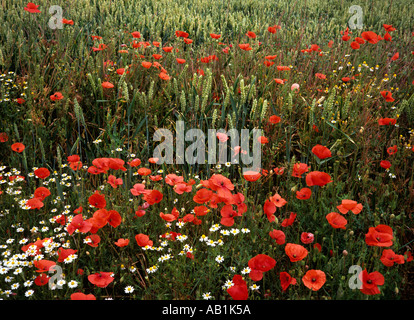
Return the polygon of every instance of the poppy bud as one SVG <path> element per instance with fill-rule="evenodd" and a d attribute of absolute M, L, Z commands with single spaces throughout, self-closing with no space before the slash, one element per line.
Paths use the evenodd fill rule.
<path fill-rule="evenodd" d="M 395 217 L 394 213 L 393 215 L 392 213 L 390 216 L 390 219 L 394 219 Z"/>
<path fill-rule="evenodd" d="M 343 254 L 342 252 L 343 256 L 347 256 L 348 254 L 347 250 L 343 250 Z"/>
<path fill-rule="evenodd" d="M 351 230 L 349 233 L 350 236 L 353 236 L 354 235 L 354 231 Z"/>

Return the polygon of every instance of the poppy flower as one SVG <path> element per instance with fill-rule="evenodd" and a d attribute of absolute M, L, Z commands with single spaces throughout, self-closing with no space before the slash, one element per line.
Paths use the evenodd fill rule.
<path fill-rule="evenodd" d="M 396 53 L 392 56 L 391 61 L 396 61 L 399 57 L 399 53 L 398 52 Z"/>
<path fill-rule="evenodd" d="M 249 38 L 254 39 L 256 38 L 256 34 L 253 32 L 252 31 L 248 31 L 246 34 Z"/>
<path fill-rule="evenodd" d="M 392 146 L 388 148 L 387 149 L 387 153 L 390 155 L 395 155 L 393 154 L 397 153 L 398 149 L 397 145 L 393 145 L 395 146 Z"/>
<path fill-rule="evenodd" d="M 129 243 L 129 239 L 125 239 L 121 238 L 117 240 L 114 244 L 119 247 L 124 247 L 128 245 Z"/>
<path fill-rule="evenodd" d="M 219 39 L 221 36 L 222 35 L 211 33 L 210 32 L 210 37 L 214 39 Z"/>
<path fill-rule="evenodd" d="M 142 247 L 149 246 L 153 246 L 153 241 L 149 239 L 148 235 L 142 234 L 137 234 L 135 237 L 137 244 Z"/>
<path fill-rule="evenodd" d="M 319 270 L 308 270 L 304 276 L 302 277 L 302 281 L 305 286 L 314 291 L 318 291 L 325 283 L 326 281 L 326 275 L 323 271 Z"/>
<path fill-rule="evenodd" d="M 281 29 L 281 27 L 277 25 L 273 25 L 275 26 L 269 26 L 267 30 L 271 33 L 274 34 L 276 33 L 278 29 Z"/>
<path fill-rule="evenodd" d="M 107 82 L 104 82 L 101 84 L 103 88 L 107 89 L 114 88 L 114 86 L 111 82 L 105 81 Z"/>
<path fill-rule="evenodd" d="M 114 281 L 113 272 L 98 272 L 88 276 L 88 278 L 89 282 L 90 282 L 98 287 L 103 288 L 107 287 L 108 285 Z"/>
<path fill-rule="evenodd" d="M 400 264 L 404 264 L 405 260 L 403 255 L 399 255 L 395 253 L 392 249 L 384 249 L 381 256 L 380 260 L 384 265 L 388 267 L 392 267 L 394 264 L 395 263 Z"/>
<path fill-rule="evenodd" d="M 370 227 L 367 234 L 365 234 L 365 241 L 367 245 L 371 246 L 384 247 L 388 247 L 392 246 L 393 242 L 393 233 L 392 228 L 387 225 L 380 224 L 375 227 Z"/>
<path fill-rule="evenodd" d="M 189 34 L 187 32 L 181 31 L 176 31 L 175 34 L 177 37 L 188 38 Z"/>
<path fill-rule="evenodd" d="M 367 295 L 373 295 L 380 294 L 379 288 L 377 287 L 382 285 L 386 282 L 385 281 L 384 277 L 380 272 L 376 271 L 370 273 L 369 274 L 365 268 L 359 275 L 359 277 L 362 283 L 362 286 L 360 290 L 363 293 Z"/>
<path fill-rule="evenodd" d="M 249 51 L 253 49 L 249 46 L 251 45 L 247 43 L 248 44 L 240 44 L 238 45 L 240 49 L 244 50 L 245 51 Z"/>
<path fill-rule="evenodd" d="M 122 178 L 117 178 L 113 175 L 109 175 L 108 178 L 107 182 L 114 188 L 118 188 L 116 187 L 123 184 L 123 182 Z"/>
<path fill-rule="evenodd" d="M 216 135 L 216 136 L 219 140 L 221 142 L 225 142 L 230 138 L 224 133 L 218 132 Z"/>
<path fill-rule="evenodd" d="M 351 211 L 355 214 L 359 214 L 362 210 L 363 208 L 362 204 L 355 202 L 357 201 L 352 200 L 344 199 L 341 204 L 337 206 L 338 210 L 343 214 L 345 214 L 349 211 Z"/>
<path fill-rule="evenodd" d="M 380 126 L 385 125 L 395 125 L 396 123 L 396 119 L 390 118 L 382 118 L 378 120 L 378 123 Z"/>
<path fill-rule="evenodd" d="M 271 67 L 270 66 L 274 65 L 274 63 L 275 62 L 266 60 L 262 63 L 267 67 Z"/>
<path fill-rule="evenodd" d="M 95 193 L 89 197 L 88 200 L 89 204 L 93 206 L 93 207 L 100 208 L 104 208 L 106 207 L 106 203 L 105 196 L 98 193 Z"/>
<path fill-rule="evenodd" d="M 132 167 L 136 167 L 140 165 L 141 164 L 141 160 L 137 158 L 127 163 Z"/>
<path fill-rule="evenodd" d="M 25 150 L 25 145 L 21 143 L 15 143 L 11 145 L 11 149 L 16 152 L 19 153 L 23 152 L 24 148 Z"/>
<path fill-rule="evenodd" d="M 176 59 L 177 63 L 179 64 L 183 64 L 187 61 L 185 59 L 177 58 Z"/>
<path fill-rule="evenodd" d="M 54 101 L 62 100 L 65 97 L 61 94 L 63 93 L 57 92 L 52 95 L 50 97 L 51 100 Z"/>
<path fill-rule="evenodd" d="M 205 188 L 202 188 L 197 191 L 193 198 L 193 201 L 199 204 L 203 204 L 208 202 L 212 198 L 214 193 L 212 191 Z"/>
<path fill-rule="evenodd" d="M 231 181 L 231 180 L 220 174 L 214 174 L 210 177 L 209 181 L 210 183 L 209 185 L 212 190 L 217 192 L 218 196 L 219 196 L 223 198 L 231 198 L 232 196 L 231 191 L 235 190 L 234 189 L 234 186 Z"/>
<path fill-rule="evenodd" d="M 142 167 L 143 168 L 139 168 L 137 172 L 139 175 L 143 176 L 147 176 L 151 174 L 152 173 L 151 169 Z"/>
<path fill-rule="evenodd" d="M 251 270 L 249 274 L 250 278 L 254 281 L 260 281 L 263 277 L 263 273 L 273 269 L 276 264 L 276 260 L 265 254 L 259 254 L 252 258 L 248 261 L 248 265 Z"/>
<path fill-rule="evenodd" d="M 182 176 L 178 176 L 175 174 L 168 174 L 167 176 L 166 174 L 165 181 L 166 183 L 172 186 L 176 185 L 176 184 L 184 182 L 184 178 Z"/>
<path fill-rule="evenodd" d="M 354 41 L 350 43 L 352 44 L 350 45 L 352 49 L 356 50 L 360 49 L 360 44 L 358 42 Z"/>
<path fill-rule="evenodd" d="M 275 229 L 269 232 L 269 236 L 273 239 L 274 239 L 277 244 L 282 245 L 285 243 L 286 237 L 284 232 L 280 230 L 275 230 Z"/>
<path fill-rule="evenodd" d="M 36 272 L 40 273 L 47 272 L 49 271 L 51 267 L 56 265 L 56 262 L 48 260 L 43 259 L 41 260 L 34 260 L 33 263 L 36 268 L 37 268 Z"/>
<path fill-rule="evenodd" d="M 291 262 L 295 262 L 303 260 L 308 254 L 308 250 L 304 247 L 302 245 L 291 243 L 287 243 L 285 247 L 285 252 L 288 256 Z"/>
<path fill-rule="evenodd" d="M 98 247 L 99 244 L 101 240 L 100 236 L 96 234 L 92 234 L 88 236 L 84 239 L 86 240 L 88 245 L 92 247 Z"/>
<path fill-rule="evenodd" d="M 142 194 L 145 194 L 151 192 L 151 190 L 145 189 L 145 184 L 135 184 L 130 190 L 130 191 L 134 196 L 138 196 Z"/>
<path fill-rule="evenodd" d="M 50 277 L 49 277 L 44 273 L 40 274 L 40 275 L 36 277 L 34 281 L 37 286 L 43 286 L 48 284 L 50 279 Z"/>
<path fill-rule="evenodd" d="M 326 79 L 326 75 L 325 75 L 321 73 L 316 73 L 315 76 L 316 77 L 322 80 Z"/>
<path fill-rule="evenodd" d="M 265 59 L 269 60 L 273 60 L 278 56 L 276 55 L 268 55 L 270 56 L 265 56 Z"/>
<path fill-rule="evenodd" d="M 151 62 L 143 61 L 141 64 L 144 68 L 149 69 L 152 65 L 152 63 Z"/>
<path fill-rule="evenodd" d="M 151 205 L 158 203 L 162 200 L 163 196 L 163 195 L 160 191 L 156 190 L 152 190 L 151 192 L 144 194 L 144 195 L 143 199 L 149 203 Z"/>
<path fill-rule="evenodd" d="M 75 230 L 78 230 L 79 232 L 86 233 L 90 231 L 92 227 L 92 225 L 90 222 L 83 220 L 82 214 L 77 214 L 71 221 L 67 228 L 67 232 L 71 235 L 73 234 Z"/>
<path fill-rule="evenodd" d="M 222 225 L 230 227 L 231 226 L 234 224 L 234 217 L 238 216 L 238 213 L 234 210 L 233 209 L 232 205 L 229 204 L 222 207 L 220 213 L 222 217 L 220 222 Z"/>
<path fill-rule="evenodd" d="M 177 220 L 179 216 L 179 213 L 177 209 L 175 207 L 172 211 L 172 212 L 170 215 L 169 213 L 165 214 L 161 212 L 160 215 L 160 217 L 164 220 L 168 222 L 171 222 Z"/>
<path fill-rule="evenodd" d="M 289 273 L 285 272 L 280 272 L 280 273 L 279 277 L 282 289 L 282 291 L 286 291 L 290 285 L 296 285 L 297 282 L 295 278 L 292 277 Z"/>
<path fill-rule="evenodd" d="M 281 118 L 280 117 L 276 115 L 273 115 L 269 117 L 269 122 L 273 124 L 276 124 L 280 122 L 281 120 Z"/>
<path fill-rule="evenodd" d="M 42 12 L 37 8 L 41 5 L 36 5 L 33 3 L 29 2 L 26 6 L 25 8 L 24 6 L 24 10 L 31 13 L 38 13 Z"/>
<path fill-rule="evenodd" d="M 161 79 L 166 81 L 170 79 L 170 76 L 165 72 L 161 72 L 159 75 L 159 76 Z"/>
<path fill-rule="evenodd" d="M 69 256 L 77 253 L 78 250 L 70 249 L 65 249 L 62 247 L 61 247 L 57 250 L 58 254 L 58 262 L 64 262 L 65 259 Z"/>
<path fill-rule="evenodd" d="M 295 177 L 301 178 L 304 173 L 308 172 L 309 168 L 310 168 L 307 164 L 303 163 L 295 163 L 293 167 L 292 176 Z"/>
<path fill-rule="evenodd" d="M 72 25 L 74 24 L 74 21 L 72 20 L 70 20 L 63 18 L 62 21 L 63 24 Z"/>
<path fill-rule="evenodd" d="M 311 189 L 305 187 L 300 190 L 296 192 L 296 198 L 300 200 L 306 200 L 310 198 L 312 193 Z"/>
<path fill-rule="evenodd" d="M 307 244 L 309 244 L 313 242 L 314 240 L 314 234 L 306 232 L 302 232 L 301 237 L 300 239 L 302 243 Z"/>
<path fill-rule="evenodd" d="M 312 151 L 312 153 L 316 155 L 320 160 L 328 158 L 332 156 L 331 152 L 327 147 L 318 144 L 314 146 L 311 151 Z"/>
<path fill-rule="evenodd" d="M 75 292 L 77 293 L 72 293 L 70 297 L 70 300 L 96 300 L 96 297 L 92 294 L 85 294 L 81 292 Z"/>
<path fill-rule="evenodd" d="M 38 209 L 38 210 L 44 206 L 43 202 L 38 198 L 33 198 L 26 201 L 26 206 L 30 208 L 31 209 Z"/>
<path fill-rule="evenodd" d="M 280 71 L 289 71 L 290 69 L 290 67 L 286 66 L 277 66 L 277 70 Z"/>
<path fill-rule="evenodd" d="M 364 31 L 366 32 L 362 32 L 361 37 L 368 42 L 372 44 L 376 44 L 378 41 L 378 35 L 375 33 L 371 31 Z"/>
<path fill-rule="evenodd" d="M 50 171 L 46 168 L 39 168 L 34 171 L 35 176 L 39 178 L 39 179 L 43 179 L 47 178 L 50 174 Z"/>
<path fill-rule="evenodd" d="M 291 212 L 289 216 L 289 218 L 284 219 L 281 224 L 281 226 L 286 227 L 287 227 L 293 224 L 296 218 L 297 214 L 293 212 Z"/>
<path fill-rule="evenodd" d="M 309 186 L 313 186 L 315 185 L 320 186 L 324 186 L 329 183 L 332 182 L 330 175 L 324 172 L 316 171 L 312 171 L 306 175 L 306 184 Z"/>
<path fill-rule="evenodd" d="M 261 173 L 260 172 L 252 171 L 247 171 L 243 173 L 243 176 L 245 180 L 252 182 L 256 181 L 261 177 Z"/>
<path fill-rule="evenodd" d="M 384 24 L 383 23 L 383 27 L 387 32 L 391 32 L 396 30 L 392 25 Z"/>
<path fill-rule="evenodd" d="M 8 141 L 8 137 L 7 133 L 3 132 L 1 132 L 0 135 L 0 142 L 4 142 L 3 143 Z"/>
<path fill-rule="evenodd" d="M 278 84 L 284 84 L 285 83 L 283 79 L 275 78 L 274 81 Z"/>
<path fill-rule="evenodd" d="M 340 214 L 335 212 L 332 212 L 328 214 L 327 213 L 326 218 L 328 222 L 333 228 L 338 229 L 338 228 L 342 229 L 346 229 L 347 220 L 341 215 Z"/>
<path fill-rule="evenodd" d="M 391 163 L 387 160 L 383 160 L 380 162 L 380 166 L 385 169 L 389 169 L 391 167 Z"/>
<path fill-rule="evenodd" d="M 384 40 L 387 41 L 391 42 L 392 41 L 392 37 L 391 36 L 387 31 L 384 36 Z"/>
<path fill-rule="evenodd" d="M 122 222 L 122 218 L 120 214 L 115 210 L 110 210 L 109 213 L 109 215 L 107 219 L 107 223 L 110 225 L 114 228 L 118 227 L 121 223 Z"/>
<path fill-rule="evenodd" d="M 227 289 L 228 294 L 229 293 L 233 300 L 247 300 L 248 298 L 248 289 L 246 281 L 244 281 L 241 275 L 234 275 L 232 281 L 234 285 Z"/>
<path fill-rule="evenodd" d="M 34 198 L 38 198 L 41 202 L 42 201 L 47 197 L 51 195 L 51 192 L 45 187 L 38 187 L 34 192 Z"/>

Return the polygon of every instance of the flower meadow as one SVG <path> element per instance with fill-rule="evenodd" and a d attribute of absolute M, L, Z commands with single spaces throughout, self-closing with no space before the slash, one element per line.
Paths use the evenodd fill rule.
<path fill-rule="evenodd" d="M 414 10 L 408 2 L 293 1 L 155 1 L 38 1 L 34 3 L 18 0 L 2 2 L 0 37 L 0 296 L 5 300 L 402 300 L 413 298 L 414 198 Z M 227 161 L 212 161 L 212 150 L 206 148 L 204 162 L 189 163 L 179 156 L 178 135 L 174 136 L 173 163 L 162 162 L 153 152 L 162 141 L 154 139 L 156 130 L 164 129 L 176 134 L 179 121 L 188 129 L 218 131 L 207 143 L 217 145 L 232 141 L 228 130 L 260 129 L 260 166 L 246 171 L 234 157 L 251 153 L 242 146 L 226 144 Z M 347 9 L 357 4 L 361 11 L 356 15 Z M 184 140 L 184 148 L 194 141 Z"/>

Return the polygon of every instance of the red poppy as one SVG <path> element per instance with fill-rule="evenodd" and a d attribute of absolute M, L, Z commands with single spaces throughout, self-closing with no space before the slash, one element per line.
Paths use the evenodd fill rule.
<path fill-rule="evenodd" d="M 304 173 L 308 172 L 309 168 L 310 168 L 307 164 L 303 163 L 295 163 L 293 167 L 292 176 L 296 177 L 301 178 Z"/>
<path fill-rule="evenodd" d="M 321 73 L 316 73 L 315 76 L 320 79 L 322 80 L 326 79 L 326 75 L 325 75 Z"/>
<path fill-rule="evenodd" d="M 188 38 L 189 34 L 187 32 L 181 31 L 176 31 L 175 33 L 177 37 Z"/>
<path fill-rule="evenodd" d="M 378 120 L 378 124 L 381 125 L 395 125 L 396 123 L 396 119 L 390 118 L 382 118 Z"/>
<path fill-rule="evenodd" d="M 152 63 L 151 62 L 143 61 L 141 64 L 144 68 L 149 69 L 152 65 Z"/>
<path fill-rule="evenodd" d="M 251 45 L 247 43 L 248 44 L 239 44 L 239 48 L 245 51 L 249 51 L 253 49 L 249 46 Z"/>
<path fill-rule="evenodd" d="M 247 171 L 243 173 L 243 176 L 245 180 L 252 182 L 256 181 L 261 177 L 261 173 L 260 172 L 252 171 Z"/>
<path fill-rule="evenodd" d="M 320 160 L 328 158 L 332 156 L 331 152 L 327 147 L 317 144 L 312 149 L 312 153 L 314 153 Z"/>
<path fill-rule="evenodd" d="M 72 293 L 70 297 L 70 300 L 96 300 L 96 297 L 92 294 L 85 294 L 81 292 L 75 292 L 77 293 Z"/>
<path fill-rule="evenodd" d="M 279 278 L 281 283 L 282 291 L 286 291 L 290 285 L 296 285 L 297 282 L 295 278 L 292 277 L 289 273 L 285 272 L 280 272 Z"/>
<path fill-rule="evenodd" d="M 395 146 L 392 146 L 388 148 L 387 149 L 387 153 L 390 155 L 395 155 L 393 154 L 397 153 L 398 149 L 397 145 L 393 145 Z"/>
<path fill-rule="evenodd" d="M 179 64 L 183 64 L 187 61 L 185 59 L 177 58 L 176 59 L 177 63 Z"/>
<path fill-rule="evenodd" d="M 83 220 L 82 214 L 79 214 L 74 217 L 73 218 L 71 222 L 68 226 L 67 228 L 67 232 L 71 235 L 73 234 L 75 230 L 79 230 L 79 232 L 86 233 L 90 231 L 92 227 L 92 225 L 90 222 Z"/>
<path fill-rule="evenodd" d="M 383 90 L 385 91 L 381 91 L 380 93 L 387 102 L 392 102 L 396 100 L 392 97 L 392 93 L 389 91 Z"/>
<path fill-rule="evenodd" d="M 277 25 L 273 25 L 275 26 L 269 26 L 267 30 L 269 30 L 267 31 L 273 34 L 275 34 L 278 29 L 281 29 L 281 27 Z"/>
<path fill-rule="evenodd" d="M 49 277 L 44 273 L 40 274 L 40 275 L 36 277 L 34 281 L 37 286 L 42 286 L 47 285 L 50 279 L 50 277 Z"/>
<path fill-rule="evenodd" d="M 190 44 L 194 41 L 193 40 L 188 38 L 184 38 L 183 40 L 186 44 Z"/>
<path fill-rule="evenodd" d="M 98 287 L 103 288 L 107 287 L 108 285 L 114 281 L 113 272 L 97 272 L 97 273 L 89 275 L 88 278 L 89 282 L 90 282 Z"/>
<path fill-rule="evenodd" d="M 351 211 L 355 214 L 359 214 L 362 210 L 363 208 L 362 204 L 355 202 L 357 201 L 352 200 L 344 199 L 341 204 L 337 206 L 338 210 L 343 214 L 345 214 L 349 211 Z"/>
<path fill-rule="evenodd" d="M 125 239 L 121 238 L 117 240 L 114 244 L 119 247 L 124 247 L 128 245 L 129 243 L 129 239 Z"/>
<path fill-rule="evenodd" d="M 391 36 L 387 31 L 384 36 L 384 40 L 387 41 L 391 42 L 392 41 L 392 37 Z"/>
<path fill-rule="evenodd" d="M 109 212 L 109 216 L 107 220 L 108 224 L 115 228 L 119 226 L 121 224 L 122 220 L 122 218 L 120 214 L 115 210 L 110 210 Z"/>
<path fill-rule="evenodd" d="M 224 198 L 230 198 L 232 197 L 232 193 L 230 192 L 234 190 L 234 186 L 231 181 L 231 180 L 220 174 L 214 174 L 210 177 L 209 181 L 210 189 L 217 192 L 218 196 Z"/>
<path fill-rule="evenodd" d="M 42 201 L 47 197 L 51 195 L 51 192 L 45 187 L 38 187 L 34 192 L 34 198 L 37 198 L 41 200 L 39 201 Z"/>
<path fill-rule="evenodd" d="M 214 193 L 212 191 L 205 188 L 202 188 L 197 191 L 193 198 L 193 201 L 197 203 L 202 204 L 206 203 L 212 199 Z"/>
<path fill-rule="evenodd" d="M 280 122 L 281 120 L 281 118 L 280 117 L 276 115 L 273 115 L 269 117 L 269 122 L 273 124 L 276 124 Z"/>
<path fill-rule="evenodd" d="M 50 171 L 46 168 L 42 168 L 44 167 L 40 168 L 39 168 L 34 171 L 35 176 L 39 178 L 39 179 L 43 179 L 47 178 L 50 174 Z"/>
<path fill-rule="evenodd" d="M 220 212 L 220 213 L 222 217 L 220 222 L 222 225 L 230 227 L 231 226 L 234 224 L 234 217 L 238 216 L 239 214 L 234 210 L 232 205 L 228 204 L 228 205 L 223 206 Z"/>
<path fill-rule="evenodd" d="M 399 53 L 398 52 L 396 53 L 391 57 L 391 61 L 396 61 L 399 57 Z"/>
<path fill-rule="evenodd" d="M 137 172 L 139 175 L 143 176 L 147 176 L 151 174 L 152 173 L 151 169 L 143 167 L 141 168 L 139 168 Z"/>
<path fill-rule="evenodd" d="M 338 229 L 338 228 L 342 229 L 346 229 L 347 220 L 341 215 L 340 214 L 335 212 L 332 212 L 328 214 L 327 213 L 326 218 L 328 222 L 333 228 Z"/>
<path fill-rule="evenodd" d="M 100 236 L 96 234 L 91 234 L 84 239 L 87 240 L 87 244 L 92 247 L 97 247 L 99 244 L 101 240 Z"/>
<path fill-rule="evenodd" d="M 306 177 L 306 183 L 308 186 L 312 186 L 316 185 L 319 186 L 324 186 L 328 183 L 332 182 L 330 175 L 324 172 L 317 171 L 313 171 L 309 173 L 308 173 Z"/>
<path fill-rule="evenodd" d="M 114 85 L 110 82 L 106 81 L 101 84 L 103 88 L 107 89 L 112 88 L 114 88 Z"/>
<path fill-rule="evenodd" d="M 352 44 L 350 45 L 352 49 L 356 50 L 360 49 L 360 44 L 358 42 L 354 41 L 350 43 Z"/>
<path fill-rule="evenodd" d="M 286 237 L 284 232 L 280 230 L 275 230 L 275 229 L 269 232 L 269 236 L 273 239 L 274 239 L 277 244 L 282 245 L 285 243 Z"/>
<path fill-rule="evenodd" d="M 26 203 L 26 206 L 30 208 L 31 209 L 38 209 L 38 210 L 44 206 L 43 202 L 38 198 L 31 198 L 33 199 L 29 199 Z"/>
<path fill-rule="evenodd" d="M 148 235 L 142 234 L 137 234 L 135 237 L 137 244 L 142 247 L 149 246 L 153 246 L 153 241 L 149 239 Z"/>
<path fill-rule="evenodd" d="M 20 153 L 23 152 L 24 148 L 25 150 L 25 145 L 21 143 L 15 143 L 11 145 L 11 149 L 16 152 Z"/>
<path fill-rule="evenodd" d="M 372 44 L 376 44 L 377 43 L 379 39 L 377 34 L 371 31 L 364 31 L 366 32 L 362 32 L 361 37 L 368 42 Z"/>
<path fill-rule="evenodd" d="M 301 237 L 300 239 L 302 243 L 307 244 L 309 244 L 313 242 L 314 240 L 314 234 L 306 232 L 302 232 Z"/>
<path fill-rule="evenodd" d="M 7 133 L 3 132 L 1 132 L 0 135 L 0 142 L 6 142 L 8 141 L 8 137 Z"/>
<path fill-rule="evenodd" d="M 385 169 L 389 169 L 391 167 L 391 163 L 387 160 L 383 160 L 380 162 L 380 166 Z"/>
<path fill-rule="evenodd" d="M 256 38 L 256 34 L 254 32 L 250 31 L 248 31 L 246 35 L 250 38 L 255 39 Z"/>
<path fill-rule="evenodd" d="M 72 25 L 74 24 L 74 21 L 72 20 L 70 20 L 63 18 L 62 21 L 63 24 Z"/>
<path fill-rule="evenodd" d="M 214 39 L 219 39 L 221 36 L 222 35 L 211 33 L 210 32 L 210 37 Z"/>
<path fill-rule="evenodd" d="M 150 193 L 151 191 L 152 190 L 145 189 L 145 184 L 135 184 L 131 190 L 130 188 L 130 192 L 135 196 L 138 196 L 142 194 Z"/>
<path fill-rule="evenodd" d="M 151 192 L 144 194 L 144 195 L 143 199 L 151 205 L 158 203 L 162 200 L 163 196 L 163 195 L 160 191 L 156 190 L 152 190 Z"/>
<path fill-rule="evenodd" d="M 291 262 L 295 262 L 303 260 L 308 254 L 308 250 L 304 247 L 302 245 L 291 243 L 287 243 L 285 247 L 285 252 L 288 256 Z"/>
<path fill-rule="evenodd" d="M 281 224 L 281 226 L 286 227 L 287 227 L 293 224 L 296 218 L 297 214 L 293 212 L 291 212 L 289 216 L 289 218 L 284 219 Z"/>
<path fill-rule="evenodd" d="M 234 285 L 227 289 L 227 291 L 233 299 L 234 300 L 247 300 L 248 298 L 248 289 L 247 284 L 243 279 L 241 275 L 234 275 L 232 281 Z"/>
<path fill-rule="evenodd" d="M 165 72 L 161 72 L 159 75 L 159 76 L 161 79 L 166 81 L 170 79 L 170 76 Z"/>
<path fill-rule="evenodd" d="M 380 292 L 378 288 L 378 285 L 382 285 L 386 282 L 383 276 L 380 272 L 376 271 L 372 272 L 368 274 L 367 270 L 365 268 L 359 275 L 359 277 L 362 282 L 362 288 L 359 290 L 363 293 L 367 295 L 371 295 L 380 294 Z"/>
<path fill-rule="evenodd" d="M 392 228 L 387 225 L 380 224 L 375 227 L 370 227 L 367 234 L 365 236 L 365 241 L 367 245 L 372 246 L 384 247 L 388 247 L 392 246 L 393 242 L 393 233 Z"/>
<path fill-rule="evenodd" d="M 65 259 L 69 256 L 77 253 L 77 250 L 71 249 L 65 249 L 62 247 L 61 247 L 57 250 L 58 254 L 58 262 L 64 262 Z"/>
<path fill-rule="evenodd" d="M 114 188 L 118 188 L 116 187 L 123 184 L 123 182 L 122 178 L 117 178 L 113 175 L 109 175 L 108 178 L 107 182 Z"/>
<path fill-rule="evenodd" d="M 323 271 L 319 270 L 308 270 L 304 276 L 302 277 L 302 281 L 305 286 L 314 291 L 318 291 L 325 283 L 326 281 L 326 275 Z"/>
<path fill-rule="evenodd" d="M 392 267 L 394 264 L 395 263 L 400 264 L 404 264 L 405 262 L 404 256 L 396 254 L 392 249 L 384 249 L 381 256 L 380 260 L 384 265 L 388 267 Z"/>
<path fill-rule="evenodd" d="M 105 196 L 100 194 L 96 192 L 88 198 L 88 200 L 89 204 L 97 208 L 104 208 L 106 207 L 106 203 Z"/>
<path fill-rule="evenodd" d="M 251 270 L 249 274 L 250 278 L 254 281 L 260 281 L 263 277 L 263 273 L 273 269 L 276 264 L 276 260 L 265 254 L 259 254 L 249 260 L 248 265 Z"/>
<path fill-rule="evenodd" d="M 41 5 L 36 5 L 33 3 L 29 2 L 26 6 L 25 8 L 24 6 L 24 10 L 29 12 L 32 13 L 38 13 L 42 12 L 37 8 Z"/>
<path fill-rule="evenodd" d="M 296 192 L 296 198 L 302 200 L 306 200 L 310 198 L 312 193 L 311 189 L 305 187 L 300 190 Z"/>
<path fill-rule="evenodd" d="M 37 268 L 36 272 L 40 273 L 47 272 L 49 271 L 51 267 L 56 265 L 56 262 L 48 260 L 43 259 L 41 260 L 34 260 L 33 263 L 36 268 Z"/>
<path fill-rule="evenodd" d="M 391 32 L 396 30 L 392 25 L 384 24 L 383 25 L 384 29 L 388 32 Z"/>

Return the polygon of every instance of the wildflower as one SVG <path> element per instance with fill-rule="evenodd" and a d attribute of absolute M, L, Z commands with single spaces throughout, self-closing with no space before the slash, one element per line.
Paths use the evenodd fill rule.
<path fill-rule="evenodd" d="M 326 276 L 324 272 L 320 270 L 308 270 L 304 276 L 302 277 L 302 281 L 305 286 L 314 291 L 317 291 L 325 284 L 326 280 Z"/>

